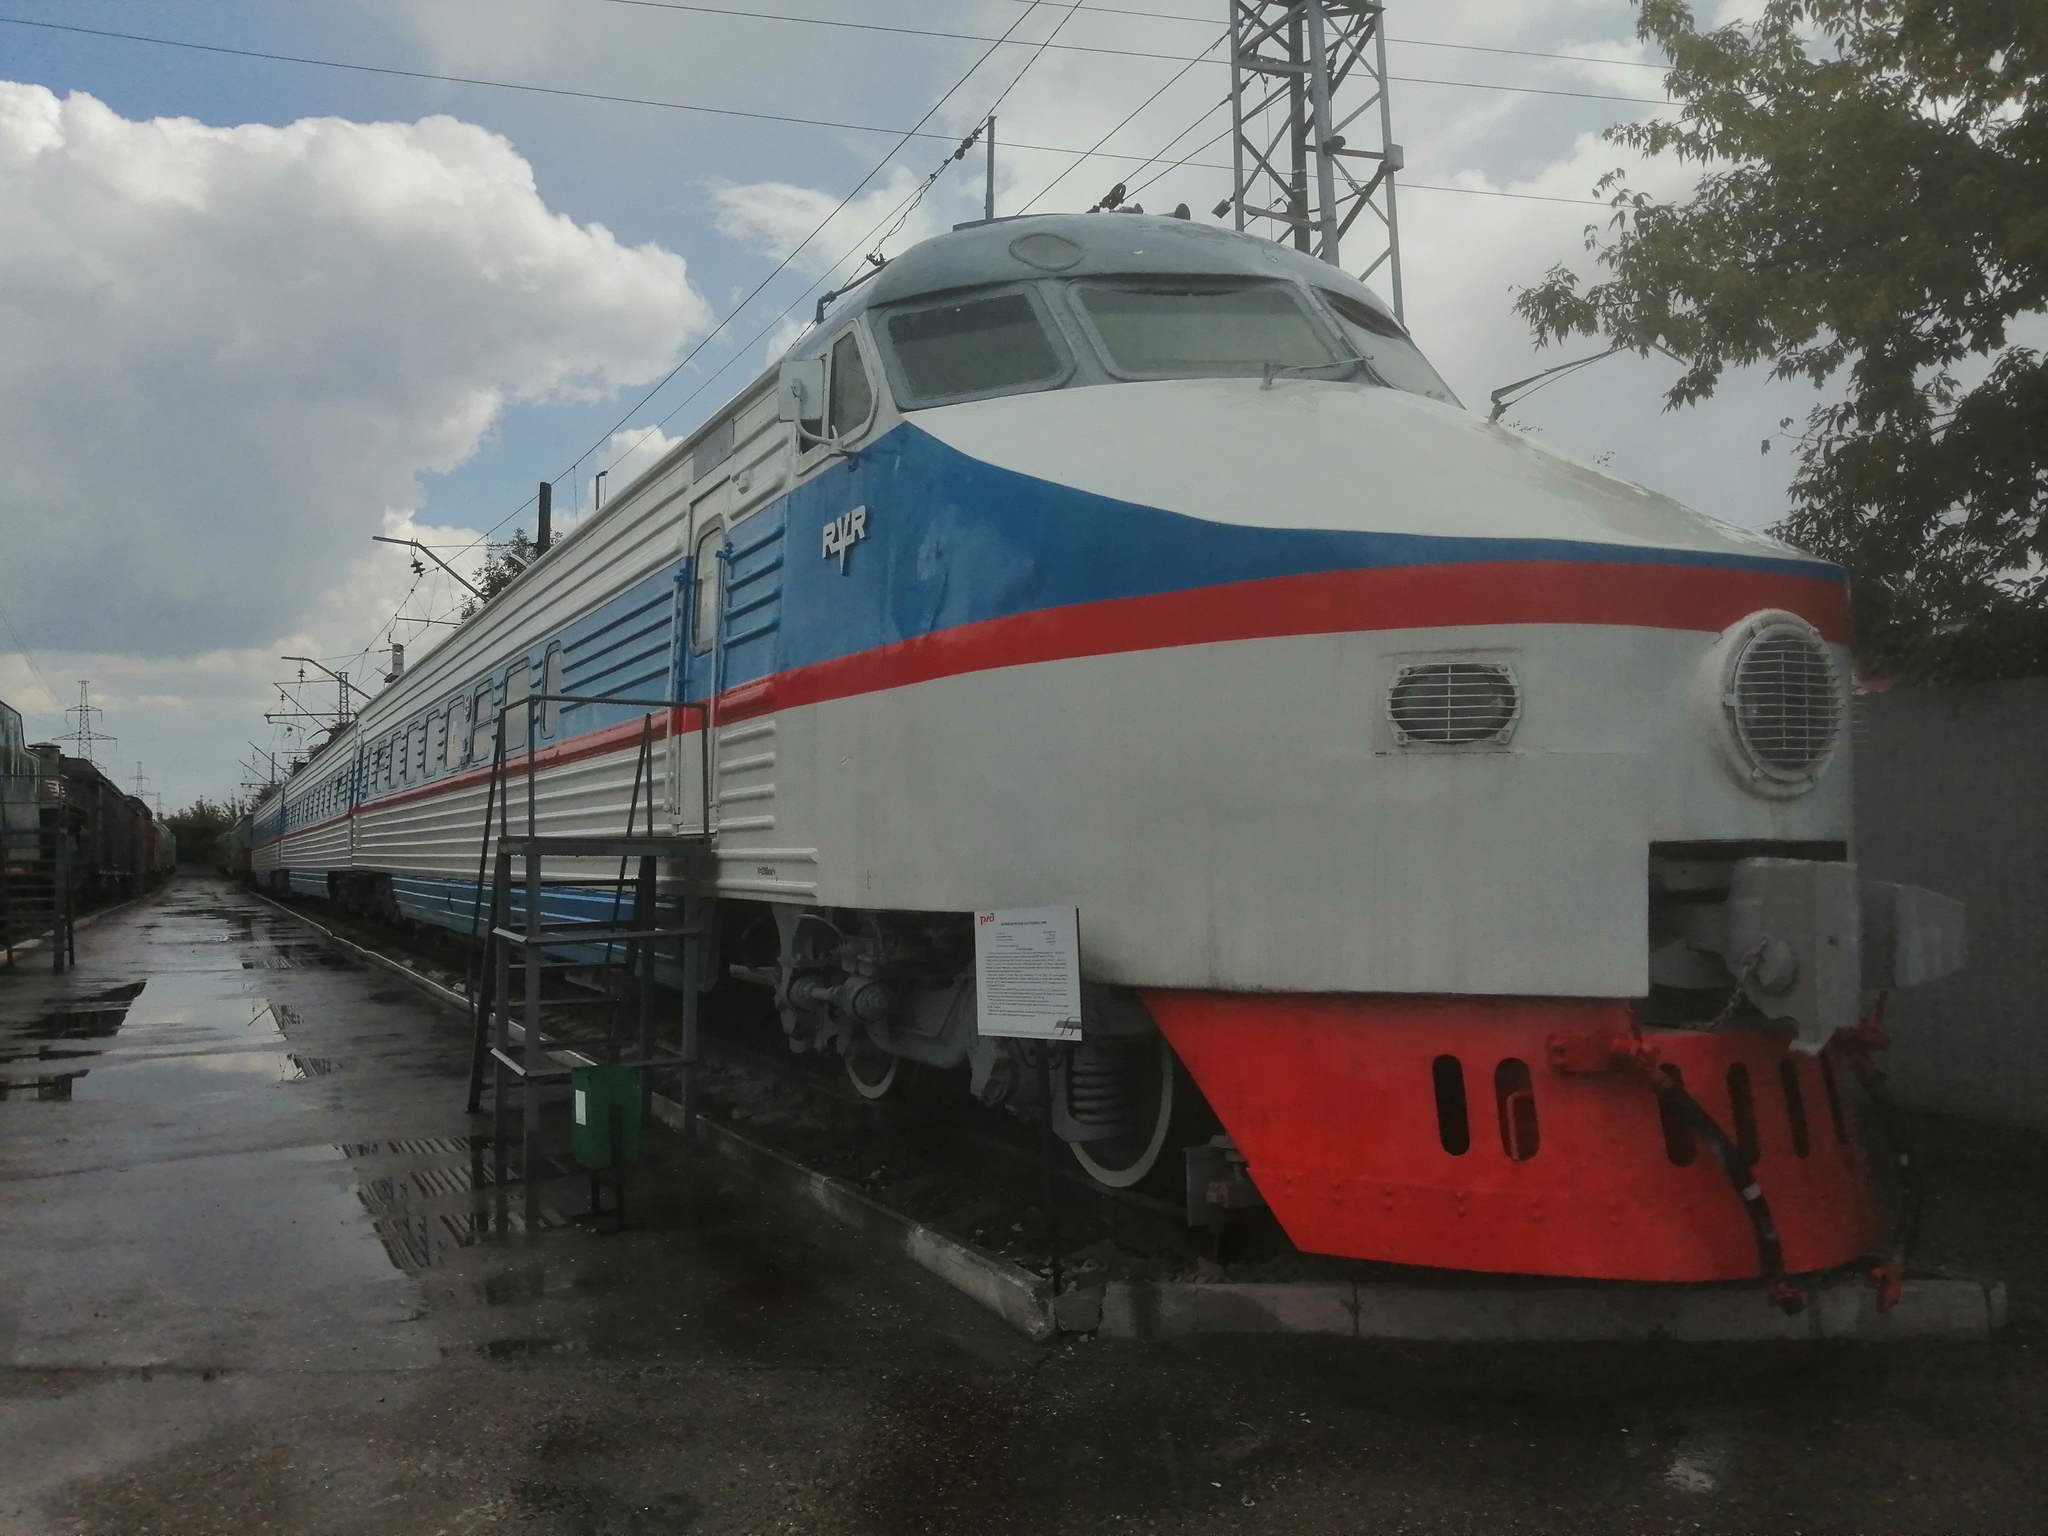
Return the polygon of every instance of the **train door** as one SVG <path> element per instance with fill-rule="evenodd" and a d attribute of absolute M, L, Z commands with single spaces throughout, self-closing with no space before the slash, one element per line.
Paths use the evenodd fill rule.
<path fill-rule="evenodd" d="M 692 502 L 685 561 L 678 577 L 673 634 L 673 698 L 696 703 L 708 702 L 715 692 L 717 621 L 723 582 L 724 511 L 729 498 L 729 484 L 722 480 Z M 707 830 L 704 718 L 694 711 L 680 712 L 669 738 L 667 767 L 668 805 L 675 831 L 683 834 Z"/>

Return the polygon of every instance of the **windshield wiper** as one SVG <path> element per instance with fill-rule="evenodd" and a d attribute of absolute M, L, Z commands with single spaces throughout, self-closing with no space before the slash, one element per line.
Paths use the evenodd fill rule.
<path fill-rule="evenodd" d="M 1262 390 L 1270 389 L 1276 378 L 1286 374 L 1305 373 L 1352 364 L 1364 366 L 1370 378 L 1379 382 L 1379 375 L 1373 370 L 1369 360 L 1361 356 L 1350 355 L 1315 364 L 1284 365 L 1276 363 L 1262 364 Z"/>

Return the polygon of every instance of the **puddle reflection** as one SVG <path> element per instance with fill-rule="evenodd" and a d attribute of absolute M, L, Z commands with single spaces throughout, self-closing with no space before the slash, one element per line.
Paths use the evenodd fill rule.
<path fill-rule="evenodd" d="M 0 1024 L 0 1101 L 133 1101 L 207 1097 L 323 1077 L 340 1068 L 332 1059 L 284 1051 L 288 1031 L 300 1022 L 295 1011 L 253 993 L 254 978 L 203 973 L 169 973 L 66 1001 L 21 1024 Z M 24 1066 L 89 1059 L 90 1067 L 29 1073 Z"/>

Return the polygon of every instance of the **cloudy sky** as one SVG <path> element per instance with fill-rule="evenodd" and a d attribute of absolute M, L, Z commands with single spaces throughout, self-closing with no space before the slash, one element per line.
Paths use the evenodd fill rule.
<path fill-rule="evenodd" d="M 374 686 L 387 644 L 431 645 L 460 594 L 371 535 L 415 533 L 470 570 L 481 538 L 528 522 L 534 483 L 554 479 L 560 522 L 590 508 L 594 473 L 612 464 L 612 485 L 746 381 L 812 305 L 810 295 L 890 228 L 907 197 L 999 96 L 998 212 L 1083 210 L 1121 179 L 1155 212 L 1186 200 L 1202 217 L 1228 190 L 1222 67 L 1190 60 L 1221 39 L 1223 0 L 707 0 L 13 0 L 0 27 L 0 696 L 24 711 L 33 738 L 56 736 L 84 678 L 118 742 L 101 760 L 132 786 L 137 759 L 168 806 L 236 791 L 252 747 L 288 752 L 289 725 L 265 721 L 305 653 Z M 1594 181 L 1624 160 L 1598 130 L 1657 109 L 1662 79 L 1637 46 L 1627 0 L 1392 0 L 1389 13 L 1408 320 L 1466 402 L 1576 352 L 1535 354 L 1510 308 L 1514 288 L 1582 255 Z M 1761 526 L 1782 514 L 1787 457 L 1757 452 L 1775 420 L 1810 403 L 1804 389 L 1738 377 L 1706 408 L 1666 415 L 1658 398 L 1676 365 L 1619 357 L 1554 384 L 1510 413 L 1528 431 L 1734 521 Z M 890 240 L 890 250 L 979 212 L 979 152 L 948 172 Z M 1680 195 L 1684 172 L 1634 167 L 1638 187 Z"/>

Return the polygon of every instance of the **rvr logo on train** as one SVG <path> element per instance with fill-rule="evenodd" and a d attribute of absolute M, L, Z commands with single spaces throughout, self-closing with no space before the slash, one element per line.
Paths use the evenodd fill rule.
<path fill-rule="evenodd" d="M 825 524 L 823 528 L 823 558 L 829 560 L 836 557 L 840 562 L 842 575 L 845 573 L 847 557 L 853 545 L 865 538 L 867 533 L 867 510 L 864 505 L 856 507 Z"/>

